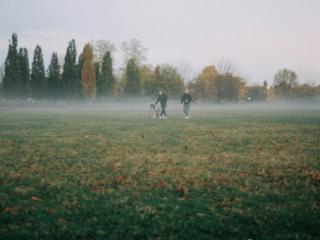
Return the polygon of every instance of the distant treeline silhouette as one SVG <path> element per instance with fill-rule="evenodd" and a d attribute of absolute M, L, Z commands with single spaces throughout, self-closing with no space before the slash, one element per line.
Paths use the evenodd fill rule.
<path fill-rule="evenodd" d="M 114 73 L 112 53 L 115 49 L 114 45 L 108 41 L 104 40 L 86 44 L 81 54 L 77 54 L 76 44 L 74 39 L 69 42 L 64 59 L 60 60 L 57 53 L 53 51 L 48 69 L 45 71 L 42 49 L 38 44 L 35 49 L 30 70 L 28 53 L 27 49 L 22 47 L 18 48 L 18 36 L 14 33 L 9 41 L 8 52 L 4 65 L 0 73 L 0 97 L 8 99 L 58 100 L 95 99 L 149 96 L 153 96 L 161 90 L 172 98 L 178 98 L 183 92 L 184 88 L 189 88 L 195 100 L 210 102 L 236 102 L 241 100 L 250 101 L 264 101 L 268 99 L 318 99 L 320 95 L 320 85 L 304 84 L 299 84 L 297 74 L 293 71 L 285 68 L 278 71 L 275 75 L 271 87 L 266 80 L 260 85 L 247 85 L 245 79 L 238 75 L 230 62 L 224 61 L 217 67 L 213 65 L 206 66 L 198 76 L 187 82 L 177 68 L 168 64 L 158 65 L 154 67 L 145 63 L 146 50 L 137 39 L 122 43 L 122 47 L 125 57 L 124 66 Z"/>

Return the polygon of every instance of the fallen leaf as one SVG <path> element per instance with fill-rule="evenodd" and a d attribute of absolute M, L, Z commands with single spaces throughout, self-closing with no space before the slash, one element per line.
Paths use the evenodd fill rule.
<path fill-rule="evenodd" d="M 316 180 L 314 181 L 320 182 L 320 172 L 318 171 L 312 171 L 309 175 L 314 179 L 312 180 Z"/>
<path fill-rule="evenodd" d="M 18 209 L 16 208 L 5 208 L 3 212 L 6 213 L 11 213 L 12 215 L 16 215 L 18 213 Z"/>
<path fill-rule="evenodd" d="M 218 182 L 222 184 L 225 184 L 229 183 L 229 178 L 225 175 L 221 175 L 223 174 L 217 176 L 217 178 Z"/>
<path fill-rule="evenodd" d="M 124 177 L 120 175 L 121 176 L 118 176 L 115 178 L 116 182 L 120 183 L 124 181 L 125 178 Z"/>
<path fill-rule="evenodd" d="M 43 200 L 35 196 L 33 196 L 30 198 L 34 201 L 43 201 Z"/>
<path fill-rule="evenodd" d="M 176 191 L 180 194 L 180 198 L 181 197 L 185 196 L 188 190 L 186 187 L 182 186 L 178 187 L 177 186 Z"/>

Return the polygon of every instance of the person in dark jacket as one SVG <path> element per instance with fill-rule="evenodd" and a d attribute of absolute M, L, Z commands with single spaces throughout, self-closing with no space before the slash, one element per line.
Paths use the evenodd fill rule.
<path fill-rule="evenodd" d="M 192 97 L 188 90 L 189 89 L 186 89 L 184 94 L 182 95 L 181 100 L 181 104 L 183 104 L 183 111 L 185 115 L 185 119 L 189 119 L 190 117 L 190 105 L 192 101 Z"/>
<path fill-rule="evenodd" d="M 160 114 L 160 118 L 167 118 L 166 110 L 164 109 L 166 109 L 167 101 L 167 96 L 163 93 L 160 90 L 159 95 L 157 101 L 155 103 L 156 105 L 159 101 L 160 102 L 161 110 Z"/>

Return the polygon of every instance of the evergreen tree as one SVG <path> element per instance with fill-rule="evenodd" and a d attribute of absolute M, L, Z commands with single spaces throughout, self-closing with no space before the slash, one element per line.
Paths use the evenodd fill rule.
<path fill-rule="evenodd" d="M 18 54 L 17 45 L 18 47 L 18 39 L 17 34 L 13 33 L 12 36 L 11 40 L 9 43 L 9 45 L 7 57 L 5 61 L 5 72 L 3 82 L 3 88 L 4 92 L 7 97 L 14 97 L 20 94 L 22 85 L 21 81 L 19 65 Z"/>
<path fill-rule="evenodd" d="M 105 55 L 104 55 L 102 64 L 101 73 L 98 78 L 97 85 L 97 94 L 99 97 L 103 97 L 112 96 L 114 86 L 115 82 L 115 79 L 113 75 L 112 60 L 111 54 L 109 50 Z"/>
<path fill-rule="evenodd" d="M 78 58 L 78 75 L 79 79 L 82 79 L 82 75 L 81 77 L 82 73 L 83 59 L 83 53 L 81 53 Z"/>
<path fill-rule="evenodd" d="M 85 45 L 82 55 L 83 62 L 82 63 L 81 79 L 82 91 L 83 96 L 87 97 L 91 99 L 95 99 L 96 95 L 96 74 L 93 59 L 93 52 L 91 47 L 89 43 Z"/>
<path fill-rule="evenodd" d="M 30 95 L 30 71 L 29 67 L 28 50 L 25 48 L 20 48 L 19 51 L 18 58 L 21 80 L 21 96 L 25 98 L 29 97 Z"/>
<path fill-rule="evenodd" d="M 124 88 L 124 92 L 126 95 L 135 96 L 140 96 L 140 76 L 138 67 L 134 59 L 130 59 L 127 64 L 126 71 L 126 84 Z"/>
<path fill-rule="evenodd" d="M 32 65 L 31 82 L 30 81 L 31 89 L 31 97 L 35 99 L 40 99 L 45 97 L 46 95 L 46 89 L 47 85 L 46 81 L 44 64 L 43 60 L 43 56 L 41 47 L 38 44 L 35 49 L 33 61 Z"/>
<path fill-rule="evenodd" d="M 101 70 L 100 64 L 101 65 L 99 62 L 95 62 L 94 64 L 96 77 L 96 84 L 97 92 L 97 96 L 98 96 L 102 95 L 99 93 L 101 88 L 101 84 L 102 80 L 101 81 L 102 77 Z"/>
<path fill-rule="evenodd" d="M 74 39 L 69 42 L 64 61 L 63 72 L 62 77 L 62 81 L 64 89 L 64 97 L 68 98 L 72 98 L 79 97 L 80 87 L 79 69 L 76 63 L 77 53 L 76 48 L 75 41 Z"/>
<path fill-rule="evenodd" d="M 4 72 L 4 64 L 2 65 L 0 65 L 0 97 L 1 99 L 4 95 L 3 90 L 3 86 Z"/>
<path fill-rule="evenodd" d="M 54 52 L 52 55 L 50 63 L 48 70 L 48 86 L 47 91 L 48 97 L 53 98 L 51 99 L 56 99 L 60 97 L 61 97 L 62 86 L 61 85 L 60 66 L 59 64 L 58 57 L 57 53 Z"/>

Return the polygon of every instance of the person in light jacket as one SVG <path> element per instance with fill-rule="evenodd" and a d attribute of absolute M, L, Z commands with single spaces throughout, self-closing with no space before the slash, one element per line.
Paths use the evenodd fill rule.
<path fill-rule="evenodd" d="M 192 97 L 188 90 L 189 89 L 186 89 L 184 94 L 182 95 L 181 100 L 181 104 L 183 104 L 183 111 L 185 115 L 185 119 L 189 119 L 190 117 L 190 105 L 192 101 Z"/>

